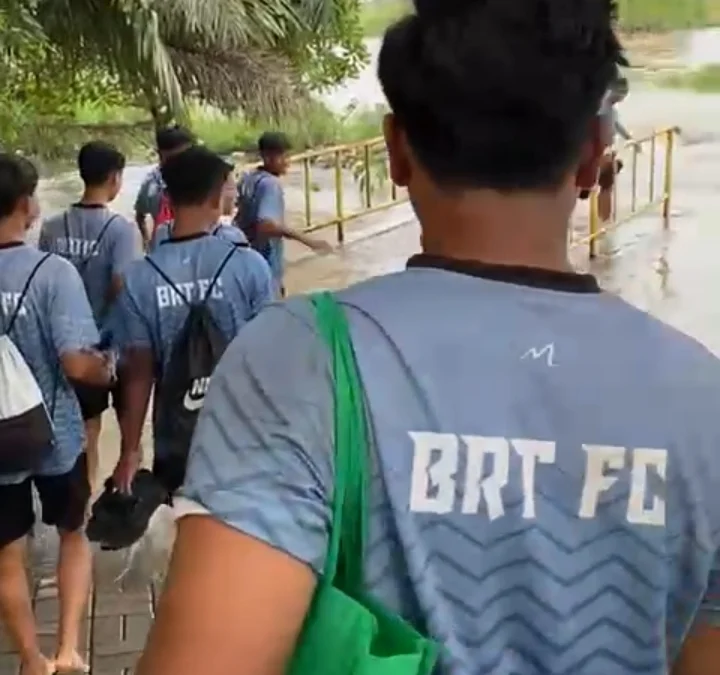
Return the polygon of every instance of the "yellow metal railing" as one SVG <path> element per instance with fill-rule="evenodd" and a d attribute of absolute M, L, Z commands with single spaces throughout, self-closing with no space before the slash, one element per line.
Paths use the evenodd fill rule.
<path fill-rule="evenodd" d="M 339 245 L 345 241 L 345 226 L 353 220 L 394 207 L 408 201 L 407 195 L 393 184 L 388 175 L 385 142 L 381 136 L 367 140 L 310 151 L 291 157 L 291 164 L 300 169 L 302 175 L 303 229 L 309 232 L 335 226 Z M 623 197 L 626 178 L 614 182 L 612 218 L 606 223 L 601 222 L 598 210 L 598 188 L 592 191 L 589 200 L 588 235 L 572 242 L 573 247 L 587 244 L 590 258 L 595 258 L 598 239 L 637 216 L 661 206 L 664 227 L 669 225 L 672 193 L 673 155 L 677 128 L 667 128 L 628 143 L 618 151 L 618 157 L 630 156 L 629 162 L 624 161 L 629 182 L 630 203 L 628 209 L 621 209 L 621 191 L 618 184 L 623 183 Z M 334 207 L 330 216 L 327 209 L 318 219 L 314 217 L 314 170 L 332 170 L 333 177 Z M 648 156 L 648 169 L 647 188 L 642 195 L 639 179 L 640 154 Z M 662 160 L 663 181 L 660 191 L 657 185 L 658 159 Z M 659 157 L 658 145 L 663 147 L 665 153 Z"/>
<path fill-rule="evenodd" d="M 345 239 L 345 225 L 350 221 L 391 208 L 407 201 L 407 196 L 398 189 L 387 176 L 387 156 L 384 137 L 377 137 L 368 140 L 309 151 L 292 157 L 290 163 L 301 167 L 303 188 L 303 229 L 310 232 L 335 226 L 338 243 L 342 244 Z M 330 217 L 324 216 L 317 220 L 313 219 L 313 188 L 312 171 L 318 165 L 333 169 L 334 215 Z M 349 198 L 348 189 L 360 194 L 360 203 L 353 207 Z M 376 183 L 375 172 L 381 173 L 380 187 Z"/>
<path fill-rule="evenodd" d="M 628 210 L 621 210 L 621 182 L 617 176 L 614 183 L 612 217 L 606 224 L 601 221 L 598 205 L 599 191 L 598 186 L 590 193 L 589 204 L 588 235 L 572 242 L 573 248 L 588 244 L 588 254 L 591 259 L 597 256 L 597 242 L 609 232 L 616 229 L 634 218 L 660 207 L 664 229 L 669 227 L 671 214 L 674 150 L 676 137 L 679 130 L 674 127 L 660 130 L 645 137 L 628 142 L 618 151 L 618 157 L 623 158 L 629 154 L 631 160 L 624 165 L 629 169 L 630 188 L 629 192 L 630 202 Z M 640 198 L 639 168 L 640 155 L 648 151 L 648 168 L 647 187 L 645 198 Z M 662 181 L 661 191 L 657 185 L 659 143 L 664 151 L 661 159 Z"/>

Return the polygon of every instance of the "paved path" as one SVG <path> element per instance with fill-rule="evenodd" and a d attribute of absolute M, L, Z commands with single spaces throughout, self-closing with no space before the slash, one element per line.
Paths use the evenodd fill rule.
<path fill-rule="evenodd" d="M 94 587 L 89 598 L 88 615 L 83 627 L 83 650 L 94 675 L 131 675 L 143 647 L 154 611 L 156 583 L 137 582 L 121 585 L 114 582 L 123 561 L 117 554 L 101 553 L 96 558 Z M 47 656 L 54 652 L 58 615 L 57 589 L 51 585 L 37 584 L 34 601 L 41 646 Z M 4 633 L 0 629 L 0 675 L 18 675 L 18 664 Z"/>

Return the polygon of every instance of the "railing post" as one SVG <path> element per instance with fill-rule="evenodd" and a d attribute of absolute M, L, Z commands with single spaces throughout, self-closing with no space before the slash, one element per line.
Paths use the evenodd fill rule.
<path fill-rule="evenodd" d="M 655 203 L 655 175 L 656 153 L 656 148 L 657 144 L 656 139 L 656 135 L 654 134 L 651 139 L 650 144 L 649 173 L 649 203 Z"/>
<path fill-rule="evenodd" d="M 342 172 L 341 151 L 335 151 L 335 186 L 336 206 L 337 228 L 337 237 L 339 245 L 344 243 L 344 225 L 343 202 L 343 179 Z"/>
<path fill-rule="evenodd" d="M 666 142 L 665 162 L 664 173 L 664 182 L 663 205 L 662 211 L 663 215 L 663 225 L 665 229 L 669 228 L 671 213 L 671 206 L 673 170 L 674 149 L 675 129 L 670 129 L 665 132 Z"/>
<path fill-rule="evenodd" d="M 365 184 L 364 185 L 365 208 L 369 210 L 372 206 L 372 192 L 371 173 L 370 150 L 370 143 L 366 142 L 364 145 L 363 159 Z"/>
<path fill-rule="evenodd" d="M 598 192 L 597 188 L 593 188 L 590 193 L 590 210 L 589 233 L 589 258 L 593 260 L 596 256 L 596 252 L 597 238 L 599 230 L 599 221 Z"/>
<path fill-rule="evenodd" d="M 310 160 L 306 157 L 303 161 L 303 175 L 305 211 L 305 225 L 306 229 L 311 227 L 312 212 L 311 197 L 311 191 Z"/>
<path fill-rule="evenodd" d="M 631 213 L 634 215 L 637 209 L 637 178 L 638 164 L 639 146 L 636 142 L 632 147 L 632 158 L 631 193 Z"/>

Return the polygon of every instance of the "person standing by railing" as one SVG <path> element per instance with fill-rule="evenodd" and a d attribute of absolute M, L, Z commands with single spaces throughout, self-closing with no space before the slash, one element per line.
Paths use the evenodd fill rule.
<path fill-rule="evenodd" d="M 617 175 L 622 171 L 624 164 L 622 160 L 617 157 L 617 140 L 618 136 L 625 141 L 631 141 L 633 136 L 620 121 L 617 106 L 625 100 L 629 92 L 628 80 L 619 74 L 607 94 L 601 108 L 600 115 L 608 129 L 609 150 L 605 155 L 599 172 L 598 179 L 599 192 L 598 197 L 598 212 L 603 223 L 611 219 L 613 212 L 614 187 Z"/>
<path fill-rule="evenodd" d="M 285 208 L 284 191 L 280 178 L 287 173 L 290 144 L 285 134 L 274 132 L 265 132 L 259 139 L 258 148 L 262 163 L 256 169 L 243 175 L 237 186 L 237 210 L 235 221 L 239 228 L 244 231 L 251 246 L 263 255 L 269 264 L 279 292 L 285 295 L 284 278 L 284 239 L 296 241 L 321 254 L 332 252 L 332 247 L 327 242 L 285 225 Z"/>

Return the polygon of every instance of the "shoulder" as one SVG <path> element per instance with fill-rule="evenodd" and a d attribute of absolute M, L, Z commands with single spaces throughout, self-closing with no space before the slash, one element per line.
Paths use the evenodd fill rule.
<path fill-rule="evenodd" d="M 250 370 L 263 380 L 269 379 L 279 387 L 279 391 L 289 395 L 292 391 L 302 392 L 305 387 L 308 394 L 317 387 L 329 388 L 330 354 L 317 330 L 312 306 L 306 297 L 299 297 L 270 305 L 264 309 L 251 321 L 247 323 L 228 349 L 226 361 L 229 367 L 223 372 L 232 372 L 232 364 Z"/>
<path fill-rule="evenodd" d="M 116 238 L 135 238 L 135 234 L 137 231 L 137 226 L 124 216 L 117 213 L 110 212 L 107 217 L 106 224 L 108 230 L 107 234 Z"/>
<path fill-rule="evenodd" d="M 80 276 L 74 265 L 68 260 L 58 255 L 33 250 L 30 260 L 32 269 L 36 269 L 36 280 L 51 294 L 56 294 L 67 289 L 71 292 L 75 292 L 84 287 Z"/>
<path fill-rule="evenodd" d="M 143 287 L 146 283 L 151 269 L 151 266 L 146 259 L 151 256 L 146 256 L 132 261 L 125 267 L 124 274 L 124 287 L 131 292 L 135 292 Z"/>
<path fill-rule="evenodd" d="M 282 194 L 283 190 L 283 184 L 279 177 L 276 176 L 267 172 L 257 172 L 255 180 L 256 189 L 259 195 L 267 195 Z"/>
<path fill-rule="evenodd" d="M 64 212 L 58 213 L 43 219 L 41 227 L 43 231 L 50 231 L 55 229 L 58 225 L 62 224 L 64 218 L 66 217 L 67 213 L 65 210 Z"/>
<path fill-rule="evenodd" d="M 229 241 L 225 241 L 226 246 L 224 255 L 233 252 L 228 264 L 239 276 L 244 277 L 260 273 L 264 274 L 268 266 L 267 262 L 263 256 L 244 242 Z"/>
<path fill-rule="evenodd" d="M 220 225 L 215 234 L 236 244 L 247 244 L 248 242 L 247 237 L 241 229 L 231 224 L 224 223 Z"/>

